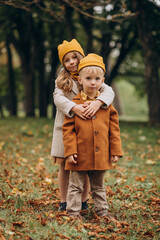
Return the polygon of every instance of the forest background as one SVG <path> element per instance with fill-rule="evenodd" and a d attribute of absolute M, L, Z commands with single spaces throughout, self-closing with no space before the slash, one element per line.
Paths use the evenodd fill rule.
<path fill-rule="evenodd" d="M 91 1 L 63 0 L 50 1 L 46 0 L 34 0 L 26 1 L 22 0 L 12 1 L 0 0 L 0 110 L 0 117 L 12 116 L 51 117 L 55 116 L 55 109 L 52 96 L 57 69 L 59 65 L 57 50 L 57 46 L 65 39 L 69 41 L 75 37 L 81 44 L 86 54 L 93 52 L 101 55 L 104 59 L 107 69 L 106 78 L 105 82 L 114 88 L 116 95 L 114 103 L 122 119 L 126 119 L 135 120 L 136 119 L 148 121 L 152 125 L 156 125 L 160 123 L 160 85 L 159 81 L 160 51 L 160 26 L 158 23 L 160 20 L 160 4 L 158 0 L 144 0 L 140 1 L 136 0 L 127 1 L 107 0 Z"/>

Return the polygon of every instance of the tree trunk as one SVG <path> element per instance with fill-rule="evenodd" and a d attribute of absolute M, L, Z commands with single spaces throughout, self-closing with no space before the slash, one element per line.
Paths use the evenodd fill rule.
<path fill-rule="evenodd" d="M 129 26 L 129 30 L 128 28 L 123 36 L 121 43 L 122 45 L 120 49 L 120 53 L 117 59 L 116 63 L 112 69 L 109 76 L 108 77 L 108 83 L 110 86 L 113 80 L 117 74 L 118 71 L 121 64 L 124 60 L 135 44 L 135 41 L 137 37 L 137 34 L 135 30 L 134 36 L 130 40 L 129 37 L 130 31 L 132 31 Z"/>
<path fill-rule="evenodd" d="M 33 46 L 32 48 L 28 48 L 28 53 L 29 54 L 25 55 L 25 52 L 21 52 L 20 57 L 21 55 L 21 64 L 23 77 L 24 81 L 25 89 L 25 105 L 26 115 L 32 117 L 36 114 L 34 114 L 35 106 L 35 101 L 34 97 L 35 87 L 34 68 L 34 56 L 33 51 L 34 53 Z M 23 46 L 26 47 L 27 49 L 27 46 Z"/>
<path fill-rule="evenodd" d="M 72 18 L 73 14 L 73 8 L 71 8 L 68 4 L 64 4 L 65 8 L 65 18 L 66 26 L 68 29 L 69 34 L 69 38 L 70 38 L 72 39 L 76 37 L 76 32 L 75 28 L 74 21 Z"/>
<path fill-rule="evenodd" d="M 1 100 L 0 102 L 0 117 L 4 118 L 3 117 L 3 114 Z"/>
<path fill-rule="evenodd" d="M 158 66 L 158 60 L 157 62 L 158 57 L 157 52 L 153 53 L 155 52 L 148 51 L 147 55 L 143 56 L 145 57 L 146 66 L 145 64 L 146 69 L 145 80 L 146 78 L 147 86 L 148 103 L 149 107 L 149 123 L 152 125 L 156 124 L 160 124 L 160 96 L 159 85 Z"/>
<path fill-rule="evenodd" d="M 132 0 L 132 5 L 135 12 L 137 12 L 137 25 L 142 47 L 144 53 L 145 67 L 145 78 L 147 89 L 148 102 L 149 110 L 149 123 L 152 125 L 156 124 L 160 124 L 160 98 L 159 83 L 158 66 L 159 68 L 158 57 L 158 51 L 156 48 L 155 42 L 153 38 L 151 29 L 149 25 L 149 17 L 146 10 L 147 9 L 146 2 L 141 0 L 142 1 L 136 0 Z"/>
<path fill-rule="evenodd" d="M 11 50 L 8 42 L 6 42 L 7 53 L 8 59 L 8 77 L 9 93 L 9 107 L 10 115 L 16 116 L 17 114 L 17 101 L 15 85 L 14 70 L 13 72 L 12 57 Z"/>
<path fill-rule="evenodd" d="M 109 54 L 111 50 L 110 46 L 109 45 L 111 38 L 111 34 L 109 33 L 102 33 L 101 44 L 101 50 L 100 54 L 103 58 L 103 60 L 105 64 L 106 68 L 105 77 L 105 81 L 108 85 L 108 81 L 110 73 L 110 69 Z"/>
<path fill-rule="evenodd" d="M 33 35 L 34 33 L 34 37 L 35 59 L 35 66 L 38 72 L 38 85 L 39 89 L 38 93 L 39 105 L 40 117 L 46 117 L 47 115 L 47 100 L 46 92 L 45 73 L 45 65 L 44 60 L 45 56 L 44 39 L 43 24 L 41 20 L 39 20 L 38 24 L 36 25 Z"/>
<path fill-rule="evenodd" d="M 35 54 L 33 45 L 32 41 L 33 37 L 33 25 L 34 23 L 32 17 L 30 13 L 22 12 L 18 12 L 16 21 L 18 34 L 19 37 L 18 40 L 16 35 L 12 37 L 13 44 L 19 55 L 21 60 L 21 66 L 23 77 L 25 89 L 25 105 L 26 115 L 29 116 L 34 116 L 35 104 L 34 94 L 35 90 L 35 78 L 34 74 L 35 68 L 34 61 L 35 63 Z"/>
<path fill-rule="evenodd" d="M 85 17 L 84 15 L 80 14 L 79 13 L 81 23 L 85 31 L 86 37 L 87 38 L 86 41 L 86 54 L 91 53 L 93 50 L 93 34 L 92 36 L 93 24 L 94 20 L 91 18 Z M 87 11 L 92 15 L 93 13 L 93 8 L 92 8 Z"/>

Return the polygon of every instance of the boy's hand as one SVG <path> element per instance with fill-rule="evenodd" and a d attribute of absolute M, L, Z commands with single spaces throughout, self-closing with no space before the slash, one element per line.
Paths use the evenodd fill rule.
<path fill-rule="evenodd" d="M 69 156 L 65 159 L 70 163 L 77 164 L 77 160 L 74 159 L 77 158 L 77 154 L 74 154 Z"/>
<path fill-rule="evenodd" d="M 111 160 L 113 164 L 114 163 L 118 162 L 120 157 L 118 156 L 110 156 L 110 162 Z"/>
<path fill-rule="evenodd" d="M 90 118 L 94 116 L 95 114 L 103 104 L 103 102 L 99 100 L 94 100 L 96 101 L 87 102 L 84 104 L 85 108 L 84 110 L 83 108 L 83 117 L 88 118 Z"/>

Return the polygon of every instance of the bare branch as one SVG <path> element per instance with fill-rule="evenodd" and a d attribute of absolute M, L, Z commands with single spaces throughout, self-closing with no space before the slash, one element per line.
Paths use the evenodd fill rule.
<path fill-rule="evenodd" d="M 29 12 L 34 12 L 38 9 L 42 11 L 42 13 L 46 13 L 47 15 L 52 17 L 57 20 L 62 21 L 64 14 L 64 9 L 63 4 L 59 4 L 59 11 L 57 11 L 57 7 L 55 11 L 53 10 L 54 6 L 58 7 L 54 1 L 47 2 L 50 3 L 45 5 L 45 1 L 43 1 L 43 7 L 40 0 L 27 1 L 23 0 L 16 0 L 18 1 L 10 0 L 0 0 L 0 5 L 6 5 L 11 6 L 25 10 Z M 102 17 L 90 14 L 81 9 L 85 9 L 97 6 L 104 6 L 108 4 L 116 4 L 114 3 L 118 1 L 116 0 L 107 0 L 96 2 L 95 1 L 85 2 L 85 7 L 83 1 L 72 0 L 72 1 L 67 0 L 63 0 L 65 3 L 81 14 L 87 17 L 97 20 L 107 22 L 118 22 L 122 21 L 127 18 L 133 17 L 137 14 L 130 12 L 132 11 L 126 11 L 123 13 L 119 13 L 112 15 L 111 15 L 107 18 Z M 122 6 L 125 10 L 126 10 L 126 7 Z"/>
<path fill-rule="evenodd" d="M 22 0 L 15 0 L 17 1 L 11 0 L 0 0 L 0 5 L 4 5 L 11 6 L 15 8 L 22 9 L 28 12 L 37 14 L 40 18 L 45 19 L 45 21 L 51 21 L 52 23 L 53 19 L 56 19 L 58 21 L 62 21 L 64 14 L 64 6 L 59 4 L 57 10 L 57 6 L 55 2 L 54 1 L 50 1 L 49 3 L 45 5 L 45 1 L 39 0 L 28 1 Z M 52 20 L 48 18 L 52 16 Z M 54 9 L 53 11 L 54 7 L 56 7 L 55 10 Z"/>
<path fill-rule="evenodd" d="M 120 22 L 118 21 L 125 19 L 123 18 L 127 18 L 132 17 L 136 15 L 135 13 L 131 13 L 131 11 L 128 11 L 124 13 L 115 14 L 111 16 L 108 18 L 101 17 L 92 15 L 86 12 L 85 12 L 78 7 L 75 6 L 71 1 L 67 0 L 63 0 L 63 1 L 78 12 L 86 16 L 94 19 L 97 20 L 108 22 L 112 21 L 113 22 Z M 108 3 L 111 1 L 106 1 L 104 2 Z M 94 5 L 95 7 L 95 4 Z"/>

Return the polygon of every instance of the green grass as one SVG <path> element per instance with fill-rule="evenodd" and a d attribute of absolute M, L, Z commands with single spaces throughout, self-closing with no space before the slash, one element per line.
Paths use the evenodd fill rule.
<path fill-rule="evenodd" d="M 160 239 L 160 232 L 159 207 L 160 199 L 159 195 L 160 187 L 160 128 L 148 128 L 146 124 L 140 123 L 134 123 L 120 122 L 122 140 L 123 144 L 124 157 L 114 166 L 113 170 L 107 172 L 105 178 L 105 185 L 111 213 L 117 216 L 122 225 L 118 227 L 101 219 L 99 219 L 95 216 L 91 196 L 89 202 L 89 213 L 84 215 L 83 221 L 70 221 L 66 213 L 60 215 L 57 211 L 60 199 L 59 194 L 57 180 L 58 167 L 53 165 L 50 152 L 52 136 L 53 120 L 43 119 L 24 119 L 8 118 L 6 119 L 0 119 L 0 196 L 0 233 L 5 239 L 38 240 L 63 239 L 115 239 L 119 240 L 123 239 L 132 240 L 152 239 L 156 240 Z"/>

